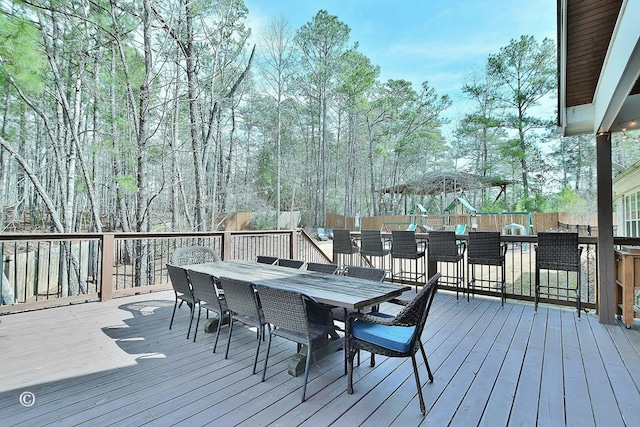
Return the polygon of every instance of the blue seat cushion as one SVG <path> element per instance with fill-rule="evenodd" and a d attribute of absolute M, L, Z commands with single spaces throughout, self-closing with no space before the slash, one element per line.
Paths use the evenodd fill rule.
<path fill-rule="evenodd" d="M 412 338 L 415 330 L 415 326 L 408 327 L 402 326 L 390 326 L 382 325 L 361 320 L 356 320 L 352 327 L 353 336 L 358 339 L 365 341 L 399 352 L 405 353 L 409 352 Z M 380 317 L 387 317 L 385 314 Z"/>

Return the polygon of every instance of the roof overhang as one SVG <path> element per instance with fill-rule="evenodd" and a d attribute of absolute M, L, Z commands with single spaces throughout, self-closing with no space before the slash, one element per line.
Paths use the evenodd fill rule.
<path fill-rule="evenodd" d="M 632 0 L 605 2 L 598 0 L 558 0 L 559 103 L 558 122 L 564 136 L 622 131 L 624 129 L 640 128 L 640 85 L 638 81 L 640 74 L 640 26 L 637 21 L 640 14 L 640 1 Z M 575 46 L 576 42 L 589 43 L 590 39 L 597 30 L 608 25 L 603 8 L 609 8 L 608 14 L 615 14 L 618 7 L 616 22 L 611 21 L 612 30 L 605 28 L 603 33 L 611 35 L 604 56 L 593 53 L 591 46 L 583 46 L 584 55 L 574 53 L 568 58 L 568 46 Z M 589 88 L 593 93 L 591 102 L 576 102 L 577 97 L 571 91 L 575 89 L 567 82 L 580 80 L 578 73 L 598 73 L 593 75 L 593 81 L 598 83 Z M 588 23 L 577 30 L 570 20 Z M 577 12 L 571 11 L 574 4 L 581 9 Z M 584 17 L 590 15 L 594 19 L 590 21 Z M 590 27 L 594 28 L 593 34 L 588 31 Z M 591 7 L 584 7 L 588 2 Z"/>

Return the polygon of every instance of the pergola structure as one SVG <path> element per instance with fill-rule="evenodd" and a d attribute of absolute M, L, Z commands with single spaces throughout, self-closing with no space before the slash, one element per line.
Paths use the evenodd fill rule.
<path fill-rule="evenodd" d="M 501 195 L 506 194 L 506 186 L 514 182 L 493 177 L 485 177 L 478 175 L 465 172 L 458 172 L 440 171 L 425 174 L 420 178 L 407 182 L 384 188 L 379 191 L 384 194 L 417 195 L 425 195 L 430 196 L 439 194 L 444 195 L 449 194 L 464 195 L 465 192 L 491 188 L 501 188 L 495 199 L 497 201 Z"/>
<path fill-rule="evenodd" d="M 611 133 L 640 128 L 640 26 L 637 21 L 640 16 L 640 0 L 557 0 L 558 28 L 558 63 L 559 67 L 558 124 L 564 136 L 592 134 L 596 137 L 598 210 L 598 267 L 600 284 L 599 307 L 600 322 L 610 324 L 615 322 L 615 301 L 612 181 L 612 166 Z"/>

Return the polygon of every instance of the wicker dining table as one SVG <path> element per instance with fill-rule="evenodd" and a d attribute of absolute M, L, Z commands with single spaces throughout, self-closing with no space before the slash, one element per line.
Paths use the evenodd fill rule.
<path fill-rule="evenodd" d="M 372 307 L 401 296 L 403 292 L 410 290 L 409 286 L 379 282 L 351 277 L 290 268 L 248 261 L 232 260 L 182 266 L 187 269 L 209 274 L 217 278 L 224 277 L 246 281 L 259 285 L 294 291 L 304 294 L 325 305 L 348 309 L 362 310 Z M 319 359 L 343 347 L 343 338 L 335 339 L 328 339 L 318 349 L 314 350 L 314 358 Z M 306 357 L 302 351 L 292 357 L 288 365 L 288 373 L 293 376 L 299 376 L 304 370 L 305 361 Z"/>

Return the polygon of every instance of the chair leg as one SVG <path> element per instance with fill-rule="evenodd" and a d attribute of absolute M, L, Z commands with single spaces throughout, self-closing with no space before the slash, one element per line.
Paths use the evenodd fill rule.
<path fill-rule="evenodd" d="M 196 327 L 194 331 L 194 335 L 193 342 L 196 342 L 196 339 L 199 326 L 199 322 L 201 314 L 201 309 L 199 305 L 198 309 L 198 313 Z M 208 318 L 208 314 L 207 313 L 207 316 Z M 207 312 L 208 313 L 208 309 Z"/>
<path fill-rule="evenodd" d="M 175 313 L 178 305 L 178 300 L 176 295 L 176 299 L 175 301 L 172 315 L 169 328 L 170 330 L 172 329 L 172 325 L 174 320 Z"/>
<path fill-rule="evenodd" d="M 417 368 L 417 364 L 415 359 L 415 355 L 412 355 L 411 358 L 413 366 L 415 380 L 416 382 L 418 393 L 420 404 L 420 408 L 423 415 L 426 415 L 426 410 L 423 398 L 422 390 L 418 372 Z"/>
<path fill-rule="evenodd" d="M 263 371 L 261 381 L 263 382 L 265 381 L 267 366 L 268 359 L 270 350 L 272 335 L 270 332 L 269 335 L 267 342 L 267 346 L 264 363 L 263 367 Z"/>
<path fill-rule="evenodd" d="M 224 319 L 224 314 L 222 311 L 219 316 L 219 318 L 216 332 L 216 336 L 214 341 L 213 352 L 211 353 L 215 353 L 215 352 L 219 338 L 220 333 L 222 324 Z M 228 313 L 227 316 L 229 316 Z"/>
<path fill-rule="evenodd" d="M 255 374 L 256 372 L 257 363 L 259 354 L 261 340 L 263 339 L 264 331 L 264 327 L 260 327 L 259 329 L 258 327 L 258 334 L 256 350 L 254 361 L 252 374 Z M 269 332 L 269 337 L 271 337 L 271 335 Z"/>
<path fill-rule="evenodd" d="M 189 304 L 190 310 L 190 321 L 187 336 L 186 338 L 189 339 L 190 332 L 192 327 L 192 322 L 194 317 L 195 311 L 195 303 L 191 303 Z"/>
<path fill-rule="evenodd" d="M 421 341 L 419 345 L 424 360 L 426 369 L 427 369 L 429 380 L 431 382 L 433 382 L 433 375 L 428 362 L 427 358 L 426 353 L 422 344 L 422 342 Z"/>
<path fill-rule="evenodd" d="M 233 315 L 230 315 L 229 324 L 228 336 L 227 341 L 227 347 L 225 353 L 225 359 L 229 358 L 228 357 L 229 350 L 230 346 L 232 331 L 234 322 Z"/>
<path fill-rule="evenodd" d="M 352 379 L 353 375 L 353 360 L 355 355 L 355 351 L 353 351 L 349 348 L 346 349 L 347 374 L 347 394 L 353 394 L 353 383 Z"/>

